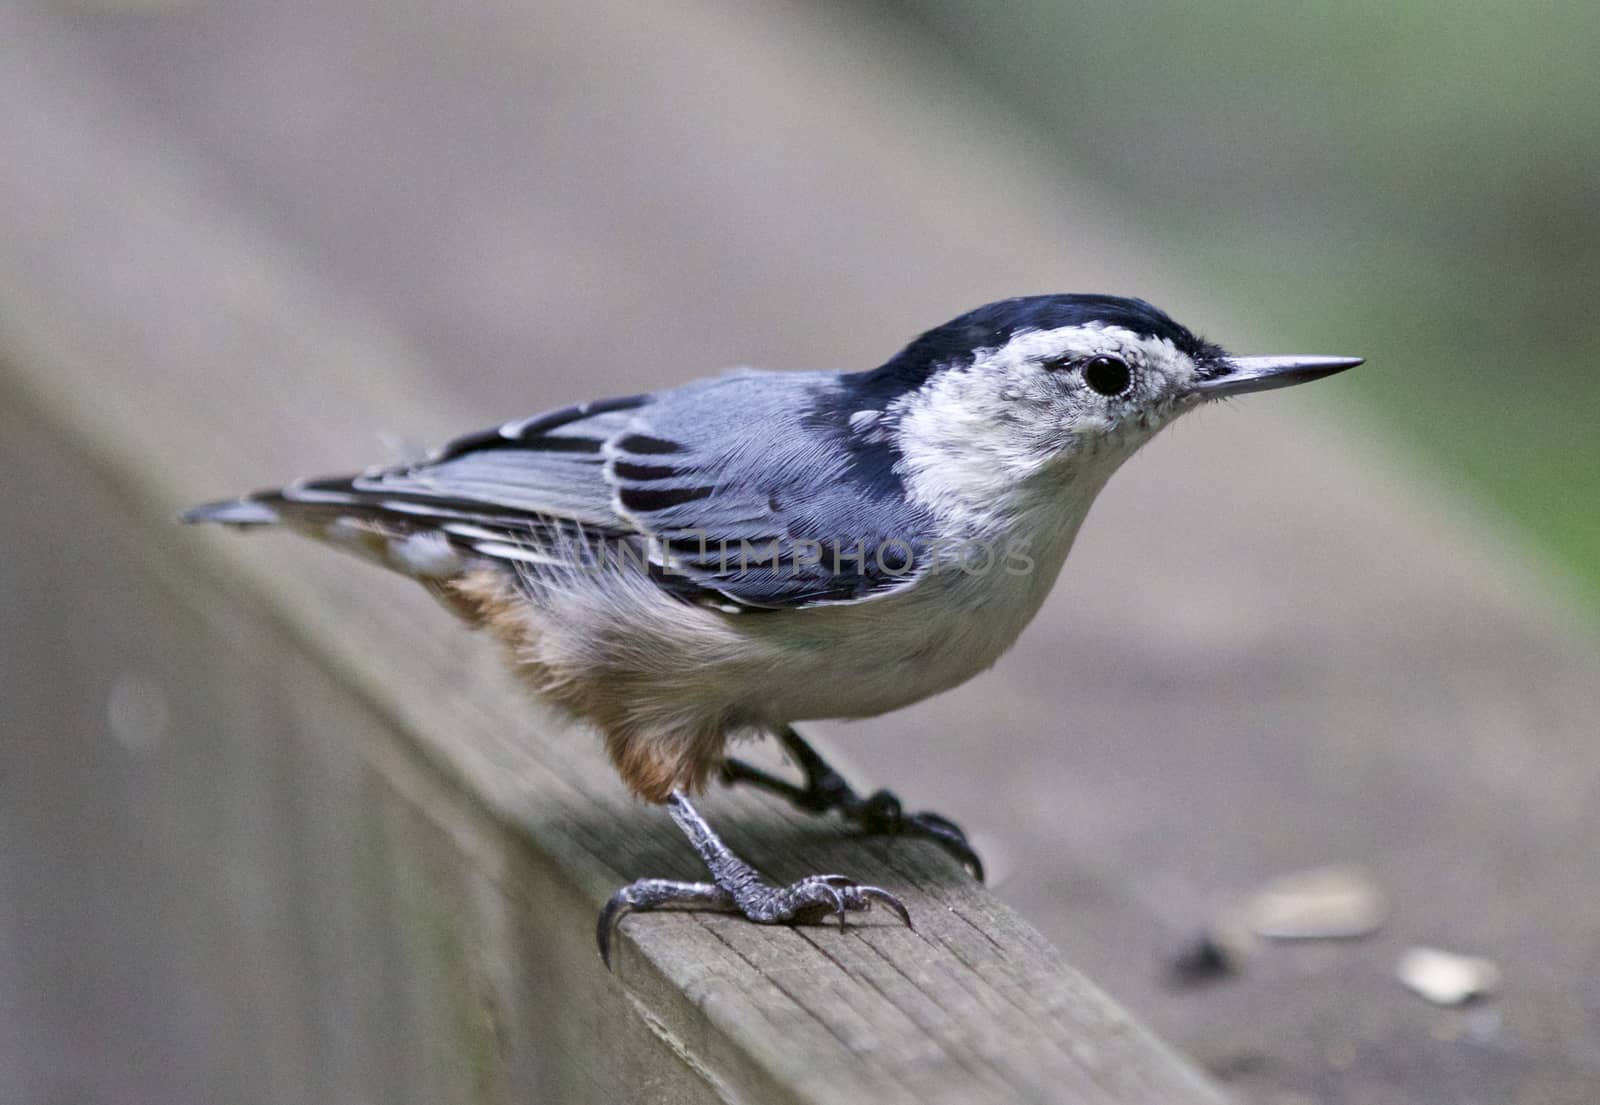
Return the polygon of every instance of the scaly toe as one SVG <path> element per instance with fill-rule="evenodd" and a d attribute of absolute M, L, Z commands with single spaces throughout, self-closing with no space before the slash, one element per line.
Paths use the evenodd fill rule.
<path fill-rule="evenodd" d="M 838 916 L 842 922 L 848 906 L 839 876 L 809 876 L 782 888 L 763 887 L 748 904 L 740 903 L 747 917 L 765 923 L 811 922 L 831 914 Z"/>
<path fill-rule="evenodd" d="M 732 894 L 715 884 L 645 878 L 618 889 L 608 900 L 597 918 L 596 934 L 598 949 L 604 964 L 609 971 L 612 936 L 621 920 L 631 912 L 655 909 L 666 904 L 721 910 L 734 908 Z"/>
<path fill-rule="evenodd" d="M 906 812 L 898 798 L 891 791 L 879 790 L 860 803 L 852 816 L 862 831 L 877 835 L 906 835 L 930 840 L 959 862 L 981 883 L 984 878 L 984 866 L 959 825 L 944 816 L 930 811 Z"/>
<path fill-rule="evenodd" d="M 914 928 L 907 908 L 895 895 L 881 887 L 861 883 L 842 875 L 819 876 L 839 893 L 843 901 L 845 911 L 854 912 L 870 910 L 874 901 L 881 902 L 891 909 L 908 928 Z M 842 911 L 839 917 L 842 925 L 845 919 Z"/>
<path fill-rule="evenodd" d="M 963 830 L 953 822 L 936 813 L 924 811 L 904 815 L 899 833 L 921 837 L 936 844 L 969 871 L 978 882 L 984 882 L 985 870 L 981 859 L 970 844 Z"/>

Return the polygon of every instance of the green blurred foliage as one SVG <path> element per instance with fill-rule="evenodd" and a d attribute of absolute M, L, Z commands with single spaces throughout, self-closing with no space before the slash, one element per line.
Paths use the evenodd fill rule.
<path fill-rule="evenodd" d="M 1529 3 L 1361 2 L 1324 6 L 1231 2 L 1196 4 L 1142 0 L 1120 4 L 900 0 L 900 7 L 1053 134 L 1073 171 L 1103 184 L 1146 220 L 1144 234 L 1172 243 L 1175 257 L 1263 332 L 1317 351 L 1364 353 L 1372 365 L 1351 377 L 1370 409 L 1424 448 L 1435 464 L 1475 486 L 1573 570 L 1587 595 L 1600 600 L 1600 5 Z"/>

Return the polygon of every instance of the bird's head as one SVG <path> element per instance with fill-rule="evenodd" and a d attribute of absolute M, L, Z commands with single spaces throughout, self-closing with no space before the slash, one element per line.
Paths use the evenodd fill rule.
<path fill-rule="evenodd" d="M 907 488 L 936 507 L 996 500 L 1022 484 L 1078 484 L 1091 496 L 1121 462 L 1176 417 L 1212 399 L 1291 385 L 1330 375 L 1361 363 L 1359 358 L 1318 356 L 1238 357 L 1210 343 L 1144 301 L 1111 296 L 1065 294 L 1008 299 L 976 309 L 920 336 L 872 376 L 896 396 L 887 406 Z"/>

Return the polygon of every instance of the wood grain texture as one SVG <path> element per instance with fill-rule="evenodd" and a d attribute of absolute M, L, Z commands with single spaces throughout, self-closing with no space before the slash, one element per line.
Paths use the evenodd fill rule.
<path fill-rule="evenodd" d="M 195 740 L 211 717 L 229 747 L 291 734 L 298 767 L 258 748 L 216 768 L 225 785 L 219 801 L 254 803 L 261 833 L 289 835 L 277 856 L 277 907 L 305 912 L 295 931 L 322 951 L 309 971 L 291 939 L 252 977 L 277 979 L 273 1010 L 320 1009 L 320 1019 L 275 1038 L 279 1064 L 303 1052 L 338 1051 L 336 1029 L 353 1017 L 396 1016 L 408 1027 L 402 1043 L 377 1031 L 369 1065 L 324 1059 L 326 1078 L 397 1100 L 719 1100 L 759 1102 L 1216 1102 L 1216 1091 L 1069 966 L 1034 930 L 927 846 L 860 842 L 747 795 L 719 795 L 705 806 L 732 844 L 778 879 L 834 868 L 895 889 L 914 912 L 915 933 L 877 916 L 847 930 L 762 928 L 721 916 L 663 913 L 626 920 L 612 977 L 590 947 L 593 912 L 615 886 L 640 874 L 693 876 L 696 864 L 662 812 L 625 800 L 590 734 L 566 730 L 528 704 L 500 672 L 489 642 L 469 636 L 418 592 L 317 548 L 174 528 L 172 512 L 223 487 L 250 487 L 271 473 L 356 465 L 373 425 L 443 431 L 468 423 L 425 384 L 425 366 L 338 289 L 301 268 L 169 139 L 78 69 L 45 20 L 0 8 L 0 148 L 31 153 L 0 161 L 0 322 L 10 449 L 35 458 L 80 494 L 22 503 L 53 536 L 45 557 L 70 566 L 93 541 L 106 593 L 130 593 L 103 616 L 146 617 L 170 604 L 184 612 L 174 638 L 187 673 L 240 700 L 205 714 L 208 691 L 198 690 L 184 730 Z M 350 853 L 352 832 L 380 841 L 372 866 Z M 260 1086 L 264 1099 L 295 1100 L 305 1085 Z M 346 781 L 318 783 L 330 755 Z M 350 982 L 382 969 L 377 989 Z"/>

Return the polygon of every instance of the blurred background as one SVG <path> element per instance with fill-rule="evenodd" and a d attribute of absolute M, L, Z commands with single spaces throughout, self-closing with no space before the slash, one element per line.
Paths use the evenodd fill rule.
<path fill-rule="evenodd" d="M 864 780 L 966 823 L 995 867 L 995 887 L 1104 987 L 1248 1103 L 1593 1102 L 1600 1079 L 1600 648 L 1600 371 L 1600 74 L 1600 10 L 1581 5 L 1044 3 L 842 2 L 606 4 L 196 0 L 12 2 L 0 62 L 40 70 L 103 113 L 92 140 L 197 181 L 325 311 L 380 334 L 398 363 L 385 385 L 431 400 L 436 419 L 350 418 L 342 441 L 289 442 L 258 484 L 370 464 L 388 449 L 582 399 L 682 381 L 731 365 L 870 368 L 919 331 L 990 298 L 1058 289 L 1142 295 L 1237 352 L 1362 354 L 1368 366 L 1322 385 L 1197 415 L 1158 441 L 1113 483 L 1041 620 L 996 671 L 929 706 L 821 733 Z M 168 993 L 179 949 L 125 874 L 172 870 L 193 790 L 149 831 L 151 797 L 185 753 L 125 734 L 149 702 L 123 678 L 65 722 L 45 672 L 17 645 L 0 767 L 0 920 L 0 1096 L 24 1102 L 208 1100 L 216 1085 L 184 1072 L 249 1043 L 243 1027 L 200 1050 L 138 990 Z M 1278 876 L 1331 863 L 1359 866 L 1388 907 L 1360 938 L 1266 946 L 1210 972 L 1188 970 L 1227 903 Z M 8 207 L 0 361 L 21 356 L 29 284 L 75 217 L 29 187 L 29 173 L 81 137 L 26 127 L 27 105 L 12 97 L 0 206 Z M 1396 956 L 1419 943 L 1494 959 L 1502 992 L 1458 1009 L 1429 1004 L 1396 981 Z M 136 300 L 163 262 L 117 254 L 104 267 Z M 10 624 L 40 615 L 21 568 L 0 564 Z M 274 413 L 217 406 L 214 452 Z M 5 498 L 5 532 L 23 534 L 45 508 L 18 483 Z M 148 339 L 182 356 L 196 319 L 152 319 Z M 319 367 L 330 394 L 355 395 L 373 379 L 337 362 Z M 102 817 L 84 825 L 81 806 L 110 787 Z M 292 1082 L 258 1087 L 264 1100 L 296 1100 Z M 394 587 L 349 565 L 351 587 Z M 285 409 L 318 401 L 286 386 Z"/>

